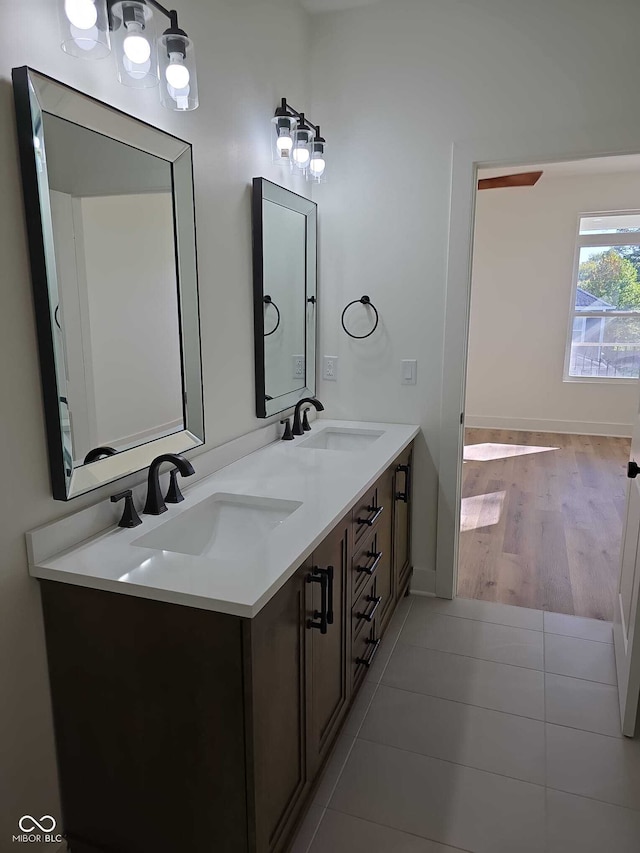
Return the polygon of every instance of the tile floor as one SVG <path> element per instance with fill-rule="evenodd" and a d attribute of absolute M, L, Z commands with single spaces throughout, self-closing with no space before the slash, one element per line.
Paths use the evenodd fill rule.
<path fill-rule="evenodd" d="M 611 625 L 597 621 L 474 600 L 410 597 L 401 602 L 331 757 L 314 800 L 293 847 L 293 853 L 602 853 L 638 853 L 640 849 L 640 741 L 624 739 L 620 734 Z"/>

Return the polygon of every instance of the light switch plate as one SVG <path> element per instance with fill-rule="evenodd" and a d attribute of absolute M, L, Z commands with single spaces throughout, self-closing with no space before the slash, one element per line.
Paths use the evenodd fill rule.
<path fill-rule="evenodd" d="M 338 362 L 338 358 L 333 356 L 323 356 L 323 379 L 329 381 L 337 381 Z"/>
<path fill-rule="evenodd" d="M 417 360 L 402 360 L 401 382 L 405 385 L 415 385 L 417 381 Z"/>
<path fill-rule="evenodd" d="M 305 355 L 294 355 L 292 358 L 292 375 L 294 379 L 305 379 Z"/>

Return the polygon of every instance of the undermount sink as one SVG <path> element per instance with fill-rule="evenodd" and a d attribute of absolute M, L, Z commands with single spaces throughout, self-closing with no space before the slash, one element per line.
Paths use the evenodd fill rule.
<path fill-rule="evenodd" d="M 221 493 L 217 493 L 206 499 L 133 542 L 135 546 L 215 559 L 233 559 L 243 552 L 253 550 L 261 544 L 266 537 L 299 507 L 302 503 L 277 499 Z"/>
<path fill-rule="evenodd" d="M 340 451 L 363 451 L 384 434 L 383 431 L 375 430 L 348 428 L 335 428 L 331 427 L 323 430 L 297 445 L 301 448 Z"/>

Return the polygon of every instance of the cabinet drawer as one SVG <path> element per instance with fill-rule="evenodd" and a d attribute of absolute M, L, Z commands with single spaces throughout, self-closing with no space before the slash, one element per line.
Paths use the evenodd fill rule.
<path fill-rule="evenodd" d="M 377 623 L 375 618 L 371 623 L 366 623 L 366 628 L 360 631 L 358 638 L 354 637 L 352 648 L 352 675 L 354 687 L 362 680 L 372 663 L 377 653 L 380 641 L 377 635 Z"/>
<path fill-rule="evenodd" d="M 352 560 L 352 601 L 355 602 L 370 579 L 379 572 L 380 566 L 390 560 L 390 554 L 385 554 L 382 545 L 382 537 L 378 531 L 374 531 L 360 545 Z"/>
<path fill-rule="evenodd" d="M 378 493 L 379 492 L 377 485 L 368 492 L 354 509 L 352 518 L 353 530 L 353 539 L 354 543 L 358 543 L 363 536 L 373 528 L 377 526 L 381 518 L 385 512 L 389 513 L 389 508 L 385 508 L 379 504 Z"/>
<path fill-rule="evenodd" d="M 379 615 L 383 606 L 383 598 L 379 593 L 377 576 L 373 575 L 368 580 L 352 608 L 351 614 L 352 638 L 352 665 L 353 683 L 356 684 L 364 675 L 377 651 L 377 639 L 379 631 Z"/>
<path fill-rule="evenodd" d="M 359 597 L 353 606 L 351 613 L 352 623 L 352 645 L 356 642 L 361 632 L 375 620 L 383 605 L 383 596 L 379 593 L 377 576 L 373 576 L 369 581 Z"/>

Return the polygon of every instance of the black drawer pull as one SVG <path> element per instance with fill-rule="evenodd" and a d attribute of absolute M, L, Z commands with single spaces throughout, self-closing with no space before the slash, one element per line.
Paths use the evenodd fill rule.
<path fill-rule="evenodd" d="M 382 551 L 378 552 L 367 552 L 366 556 L 374 558 L 374 562 L 369 566 L 358 566 L 355 570 L 359 573 L 364 573 L 370 576 L 374 574 L 383 556 L 383 552 Z"/>
<path fill-rule="evenodd" d="M 327 615 L 327 624 L 332 625 L 334 621 L 333 600 L 333 592 L 334 570 L 334 566 L 328 566 L 326 570 L 328 582 L 327 587 L 328 598 Z"/>
<path fill-rule="evenodd" d="M 405 473 L 405 487 L 403 492 L 400 491 L 396 492 L 395 496 L 396 500 L 402 501 L 408 504 L 409 500 L 411 486 L 410 485 L 410 465 L 398 465 L 396 468 L 396 473 Z"/>
<path fill-rule="evenodd" d="M 321 611 L 315 610 L 312 619 L 307 619 L 307 629 L 318 629 L 321 634 L 326 634 L 328 624 L 333 624 L 333 566 L 326 569 L 316 568 L 306 577 L 306 583 L 319 583 L 321 587 Z"/>
<path fill-rule="evenodd" d="M 372 650 L 368 658 L 362 658 L 358 657 L 355 661 L 357 665 L 364 665 L 367 669 L 371 666 L 379 647 L 381 639 L 374 640 L 370 638 L 366 640 L 366 644 L 373 646 Z"/>
<path fill-rule="evenodd" d="M 368 622 L 372 622 L 376 612 L 379 606 L 382 601 L 383 596 L 376 596 L 368 595 L 365 600 L 374 604 L 373 608 L 371 609 L 369 613 L 365 613 L 357 612 L 356 615 L 358 619 L 362 619 Z"/>
<path fill-rule="evenodd" d="M 356 520 L 359 525 L 365 525 L 369 527 L 373 526 L 381 515 L 384 510 L 383 506 L 378 507 L 372 506 L 367 507 L 369 512 L 374 513 L 371 517 L 367 519 L 357 518 Z"/>

